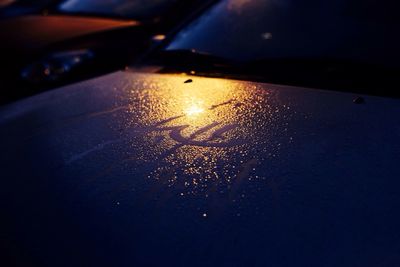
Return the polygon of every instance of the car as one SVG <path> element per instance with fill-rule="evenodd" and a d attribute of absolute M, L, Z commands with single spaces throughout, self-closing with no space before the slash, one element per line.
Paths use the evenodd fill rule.
<path fill-rule="evenodd" d="M 377 77 L 397 80 L 398 38 L 394 31 L 398 18 L 392 1 L 287 1 L 266 1 L 221 0 L 198 14 L 127 69 L 36 95 L 2 107 L 0 111 L 0 136 L 2 183 L 0 189 L 2 217 L 0 224 L 4 265 L 33 266 L 384 266 L 398 266 L 400 262 L 399 210 L 400 206 L 400 135 L 399 98 L 388 87 L 388 82 Z M 377 76 L 373 76 L 367 67 L 372 67 Z"/>
<path fill-rule="evenodd" d="M 0 104 L 8 103 L 24 97 L 57 87 L 124 68 L 149 47 L 163 39 L 168 32 L 208 2 L 195 0 L 186 1 L 176 0 L 152 1 L 111 1 L 52 1 L 47 5 L 37 3 L 33 4 L 29 1 L 18 1 L 10 7 L 14 10 L 26 10 L 30 7 L 29 12 L 13 12 L 24 14 L 6 17 L 0 20 L 0 39 L 4 40 L 0 45 L 0 55 L 4 59 L 1 67 L 0 88 L 6 88 L 0 96 Z M 114 6 L 115 10 L 110 8 Z"/>

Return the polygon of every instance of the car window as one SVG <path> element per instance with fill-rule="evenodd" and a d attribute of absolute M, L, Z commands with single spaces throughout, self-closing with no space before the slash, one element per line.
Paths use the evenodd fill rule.
<path fill-rule="evenodd" d="M 266 59 L 293 58 L 326 58 L 362 62 L 387 66 L 398 66 L 400 41 L 398 36 L 399 18 L 397 14 L 399 5 L 397 1 L 387 0 L 338 0 L 334 1 L 328 0 L 223 0 L 179 32 L 175 39 L 167 46 L 166 50 L 193 50 L 231 59 L 243 61 Z"/>
<path fill-rule="evenodd" d="M 133 18 L 146 18 L 159 15 L 163 13 L 167 9 L 177 2 L 177 0 L 154 0 L 150 1 L 146 0 L 135 0 L 131 1 L 127 0 L 66 0 L 59 5 L 59 9 L 64 12 L 81 13 L 90 13 L 104 15 L 117 16 Z"/>

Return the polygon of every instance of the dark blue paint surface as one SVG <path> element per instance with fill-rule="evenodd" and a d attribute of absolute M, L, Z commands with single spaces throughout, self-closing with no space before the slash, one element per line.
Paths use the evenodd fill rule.
<path fill-rule="evenodd" d="M 398 100 L 366 96 L 364 105 L 353 104 L 354 95 L 264 84 L 192 77 L 193 83 L 185 84 L 186 76 L 133 74 L 120 72 L 105 77 L 49 92 L 4 108 L 0 112 L 1 183 L 0 187 L 2 216 L 1 229 L 2 250 L 8 255 L 1 261 L 11 261 L 22 266 L 374 266 L 397 266 L 400 262 L 400 182 L 400 125 Z M 215 135 L 211 124 L 221 130 L 221 136 Z M 241 138 L 246 141 L 245 145 L 235 142 Z M 194 102 L 186 109 L 186 99 Z M 220 148 L 217 144 L 230 144 Z"/>

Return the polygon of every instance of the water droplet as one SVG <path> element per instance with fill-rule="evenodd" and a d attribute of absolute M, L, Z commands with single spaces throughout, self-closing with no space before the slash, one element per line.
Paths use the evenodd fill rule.
<path fill-rule="evenodd" d="M 365 103 L 365 101 L 363 97 L 358 97 L 354 99 L 353 102 L 353 103 L 357 104 L 361 104 Z"/>
<path fill-rule="evenodd" d="M 272 38 L 272 33 L 268 32 L 266 32 L 261 35 L 262 39 L 267 40 L 271 40 Z"/>

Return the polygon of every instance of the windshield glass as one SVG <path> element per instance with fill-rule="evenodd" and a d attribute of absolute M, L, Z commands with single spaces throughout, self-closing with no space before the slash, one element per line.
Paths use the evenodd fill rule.
<path fill-rule="evenodd" d="M 399 25 L 398 6 L 397 1 L 385 0 L 288 0 L 223 0 L 180 32 L 174 40 L 167 46 L 166 50 L 192 50 L 211 54 L 215 56 L 242 61 L 250 61 L 264 59 L 325 59 L 346 60 L 359 63 L 377 64 L 387 67 L 399 67 L 399 50 L 400 44 L 398 34 Z"/>
<path fill-rule="evenodd" d="M 117 16 L 133 18 L 138 19 L 147 18 L 160 15 L 167 9 L 179 0 L 130 0 L 132 1 L 126 0 L 66 0 L 59 5 L 59 9 L 64 12 L 77 13 L 89 13 L 102 15 Z"/>

